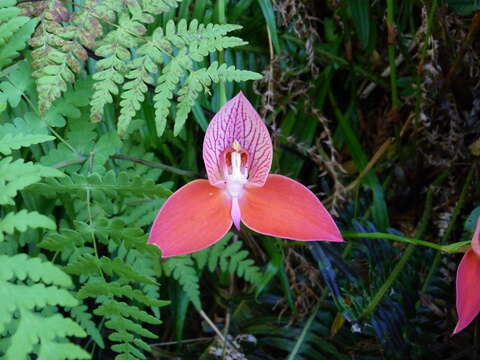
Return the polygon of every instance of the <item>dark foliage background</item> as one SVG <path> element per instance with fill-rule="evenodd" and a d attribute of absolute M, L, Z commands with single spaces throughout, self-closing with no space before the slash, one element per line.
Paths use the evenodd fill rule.
<path fill-rule="evenodd" d="M 480 4 L 477 0 L 386 1 L 360 0 L 148 0 L 0 1 L 0 155 L 0 307 L 0 359 L 316 359 L 476 359 L 478 355 L 478 322 L 452 338 L 455 322 L 455 270 L 465 247 L 448 244 L 469 240 L 480 209 L 479 157 L 480 153 Z M 145 244 L 150 224 L 164 200 L 184 183 L 205 174 L 201 154 L 204 129 L 221 104 L 242 89 L 268 124 L 274 145 L 273 172 L 293 177 L 311 188 L 331 211 L 348 241 L 344 244 L 306 244 L 265 237 L 245 229 L 231 233 L 214 247 L 190 256 L 161 260 L 157 248 Z M 221 24 L 214 29 L 200 24 Z"/>

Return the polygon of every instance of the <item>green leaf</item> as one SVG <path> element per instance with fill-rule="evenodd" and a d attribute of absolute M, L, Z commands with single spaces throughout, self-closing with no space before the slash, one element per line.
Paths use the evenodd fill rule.
<path fill-rule="evenodd" d="M 265 20 L 270 31 L 271 36 L 273 45 L 276 53 L 279 54 L 282 52 L 282 47 L 280 44 L 277 27 L 276 24 L 276 20 L 273 8 L 272 1 L 270 0 L 258 0 L 259 4 Z"/>
<path fill-rule="evenodd" d="M 168 197 L 172 192 L 161 184 L 155 184 L 152 180 L 139 177 L 131 177 L 127 172 L 121 172 L 118 176 L 111 170 L 102 177 L 98 174 L 94 174 L 85 176 L 74 174 L 70 177 L 66 177 L 61 180 L 53 180 L 48 183 L 41 183 L 34 186 L 30 187 L 31 191 L 39 192 L 49 196 L 53 196 L 58 193 L 78 193 L 83 196 L 85 196 L 88 188 L 94 197 L 98 194 L 104 193 L 112 197 L 118 194 L 151 197 Z"/>
<path fill-rule="evenodd" d="M 448 5 L 461 15 L 468 16 L 472 15 L 472 13 L 480 9 L 480 0 L 445 0 Z"/>
<path fill-rule="evenodd" d="M 47 217 L 42 215 L 35 211 L 29 212 L 24 209 L 16 213 L 10 212 L 2 219 L 0 219 L 0 242 L 4 240 L 4 234 L 13 234 L 15 229 L 22 232 L 26 231 L 27 228 L 43 228 L 52 230 L 56 230 L 56 225 L 54 221 Z"/>
<path fill-rule="evenodd" d="M 364 50 L 368 47 L 370 35 L 370 18 L 369 14 L 370 0 L 348 0 L 348 4 L 354 24 L 356 30 L 361 43 Z"/>
<path fill-rule="evenodd" d="M 10 133 L 2 134 L 2 130 L 0 127 L 0 153 L 3 153 L 5 155 L 10 155 L 13 150 L 17 150 L 23 147 L 28 147 L 31 145 L 53 140 L 55 139 L 53 136 L 40 134 L 21 134 L 23 133 L 14 134 Z"/>
<path fill-rule="evenodd" d="M 6 157 L 0 160 L 0 205 L 5 204 L 14 204 L 13 199 L 16 195 L 18 191 L 23 189 L 28 186 L 37 182 L 46 177 L 60 177 L 65 175 L 56 169 L 46 167 L 29 162 L 25 163 L 22 158 L 14 161 L 13 162 L 11 157 Z"/>
<path fill-rule="evenodd" d="M 200 311 L 202 307 L 201 305 L 199 285 L 199 277 L 191 257 L 187 256 L 179 257 L 171 258 L 164 262 L 162 266 L 166 275 L 172 277 L 179 282 L 185 292 L 196 309 Z"/>
<path fill-rule="evenodd" d="M 37 19 L 30 19 L 24 16 L 18 16 L 21 11 L 17 8 L 8 6 L 14 6 L 16 2 L 4 1 L 0 8 L 0 69 L 1 69 L 10 63 L 12 59 L 18 56 L 20 51 L 27 45 L 27 42 L 34 30 L 37 23 Z"/>
<path fill-rule="evenodd" d="M 62 271 L 54 265 L 36 258 L 30 258 L 23 254 L 12 256 L 0 255 L 0 334 L 2 338 L 8 337 L 8 344 L 4 354 L 4 359 L 26 359 L 30 353 L 37 352 L 39 359 L 89 359 L 90 355 L 78 346 L 69 342 L 68 337 L 85 337 L 86 333 L 77 323 L 61 314 L 56 310 L 56 306 L 71 307 L 76 306 L 78 302 L 66 289 L 72 285 L 70 278 Z M 47 308 L 51 311 L 39 311 Z"/>

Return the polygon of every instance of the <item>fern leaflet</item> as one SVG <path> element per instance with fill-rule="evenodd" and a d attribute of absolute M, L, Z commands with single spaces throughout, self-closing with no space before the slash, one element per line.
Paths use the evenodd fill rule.
<path fill-rule="evenodd" d="M 67 341 L 68 336 L 83 337 L 87 336 L 82 328 L 72 320 L 64 317 L 58 313 L 51 315 L 36 310 L 53 306 L 74 307 L 79 302 L 65 289 L 72 285 L 70 278 L 59 269 L 52 264 L 44 262 L 37 258 L 28 258 L 24 253 L 10 257 L 0 254 L 0 335 L 9 337 L 8 347 L 0 347 L 0 352 L 4 352 L 4 359 L 26 359 L 28 354 L 38 349 L 38 359 L 89 359 L 90 355 L 79 347 Z"/>

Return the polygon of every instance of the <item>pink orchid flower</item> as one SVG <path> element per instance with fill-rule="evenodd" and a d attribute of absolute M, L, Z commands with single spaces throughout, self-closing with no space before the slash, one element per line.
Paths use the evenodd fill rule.
<path fill-rule="evenodd" d="M 477 220 L 476 228 L 471 243 L 471 247 L 464 255 L 457 269 L 456 284 L 456 306 L 458 317 L 458 321 L 453 333 L 456 334 L 468 326 L 473 319 L 477 316 L 480 311 L 480 225 L 480 216 Z"/>
<path fill-rule="evenodd" d="M 315 195 L 303 185 L 285 176 L 269 174 L 272 161 L 272 143 L 267 129 L 263 121 L 242 92 L 226 103 L 214 117 L 207 128 L 203 146 L 203 157 L 209 180 L 195 180 L 182 187 L 169 197 L 158 213 L 152 227 L 148 242 L 157 245 L 162 251 L 162 257 L 168 257 L 192 253 L 208 247 L 220 240 L 229 230 L 233 223 L 238 230 L 242 221 L 248 228 L 262 234 L 301 241 L 312 241 L 321 240 L 339 242 L 343 240 L 337 227 L 330 215 Z"/>

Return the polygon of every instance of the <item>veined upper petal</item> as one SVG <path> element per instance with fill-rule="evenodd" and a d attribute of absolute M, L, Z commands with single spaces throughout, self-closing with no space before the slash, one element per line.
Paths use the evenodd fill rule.
<path fill-rule="evenodd" d="M 203 157 L 210 183 L 217 186 L 224 181 L 224 171 L 220 159 L 225 150 L 230 147 L 236 141 L 240 144 L 241 148 L 246 150 L 248 154 L 248 161 L 247 165 L 248 175 L 248 185 L 255 186 L 262 186 L 265 182 L 271 168 L 272 156 L 272 144 L 268 130 L 259 115 L 241 91 L 239 94 L 225 104 L 214 117 L 208 126 L 204 140 L 203 147 Z"/>
<path fill-rule="evenodd" d="M 296 181 L 282 175 L 269 175 L 263 187 L 247 189 L 240 200 L 241 218 L 245 225 L 255 231 L 267 235 L 302 241 L 312 241 L 321 240 L 337 242 L 343 241 L 340 233 L 331 216 L 314 194 L 304 186 Z"/>
<path fill-rule="evenodd" d="M 168 257 L 186 254 L 201 250 L 212 245 L 223 237 L 231 227 L 232 221 L 230 210 L 230 202 L 225 193 L 221 189 L 211 186 L 207 180 L 195 180 L 183 186 L 168 198 L 157 215 L 150 232 L 148 242 L 157 245 L 162 251 L 162 257 Z"/>
<path fill-rule="evenodd" d="M 464 255 L 457 270 L 456 283 L 456 306 L 458 317 L 458 321 L 453 333 L 455 334 L 459 332 L 469 325 L 472 320 L 477 316 L 480 311 L 480 259 L 472 249 L 469 249 Z"/>

